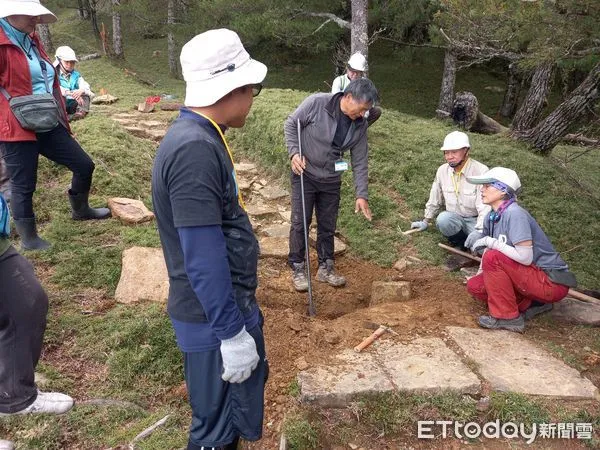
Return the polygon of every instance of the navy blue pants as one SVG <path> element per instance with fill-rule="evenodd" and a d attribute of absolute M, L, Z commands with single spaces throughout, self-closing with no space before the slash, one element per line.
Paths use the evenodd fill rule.
<path fill-rule="evenodd" d="M 41 354 L 48 310 L 48 298 L 34 272 L 33 266 L 11 246 L 7 251 L 0 256 L 0 413 L 13 413 L 24 409 L 34 402 L 37 396 L 37 388 L 34 381 L 34 372 Z"/>
<path fill-rule="evenodd" d="M 330 183 L 325 183 L 312 180 L 304 175 L 304 191 L 307 227 L 310 227 L 314 208 L 316 214 L 317 226 L 317 251 L 319 264 L 334 259 L 334 240 L 341 194 L 341 180 Z M 291 225 L 290 230 L 288 263 L 293 267 L 292 263 L 300 263 L 305 261 L 305 247 L 303 223 L 303 215 L 300 176 L 292 173 L 291 178 L 292 191 L 291 196 Z"/>
<path fill-rule="evenodd" d="M 10 176 L 12 187 L 11 207 L 13 219 L 22 219 L 34 217 L 32 202 L 33 194 L 36 190 L 38 162 L 39 154 L 51 160 L 70 169 L 73 174 L 70 189 L 76 193 L 89 192 L 95 166 L 92 160 L 88 155 L 62 125 L 58 125 L 55 129 L 45 133 L 36 133 L 37 141 L 3 142 L 6 168 Z"/>
<path fill-rule="evenodd" d="M 250 441 L 255 441 L 261 439 L 264 410 L 264 389 L 268 376 L 268 362 L 266 358 L 262 327 L 259 325 L 248 331 L 255 341 L 260 359 L 258 365 L 249 378 L 244 383 L 229 383 L 222 380 L 223 367 L 221 354 L 219 349 L 204 352 L 184 353 L 184 368 L 189 400 L 192 410 L 192 419 L 187 450 L 192 450 L 225 447 L 241 438 Z"/>

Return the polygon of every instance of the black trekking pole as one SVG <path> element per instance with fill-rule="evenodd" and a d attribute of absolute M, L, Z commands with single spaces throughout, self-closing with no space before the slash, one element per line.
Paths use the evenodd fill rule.
<path fill-rule="evenodd" d="M 303 170 L 300 174 L 300 183 L 303 218 L 303 224 L 305 248 L 305 264 L 307 272 L 308 288 L 308 312 L 309 316 L 315 316 L 316 312 L 313 300 L 310 267 L 308 233 L 305 198 L 304 187 Z M 302 162 L 301 126 L 299 118 L 297 122 L 298 137 L 299 155 Z"/>

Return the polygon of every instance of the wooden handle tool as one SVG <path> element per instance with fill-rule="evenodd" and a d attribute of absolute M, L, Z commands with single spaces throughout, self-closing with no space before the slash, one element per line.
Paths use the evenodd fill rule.
<path fill-rule="evenodd" d="M 360 344 L 355 347 L 354 348 L 355 352 L 359 353 L 363 350 L 369 346 L 378 339 L 387 331 L 387 327 L 383 326 L 380 326 L 377 330 L 373 332 L 370 336 L 363 340 Z"/>

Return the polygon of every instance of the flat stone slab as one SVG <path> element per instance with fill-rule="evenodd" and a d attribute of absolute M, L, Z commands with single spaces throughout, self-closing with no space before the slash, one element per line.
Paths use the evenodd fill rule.
<path fill-rule="evenodd" d="M 248 204 L 246 207 L 246 212 L 251 216 L 258 217 L 262 217 L 279 214 L 278 213 L 277 209 L 269 205 L 259 204 Z"/>
<path fill-rule="evenodd" d="M 406 345 L 399 345 L 389 341 L 384 341 L 378 346 L 376 356 L 389 374 L 393 383 L 399 391 L 437 393 L 449 391 L 454 391 L 467 394 L 475 394 L 479 392 L 480 386 L 480 380 L 440 338 L 419 338 Z"/>
<path fill-rule="evenodd" d="M 266 235 L 264 236 L 272 237 L 285 238 L 289 238 L 290 228 L 290 224 L 285 223 L 283 224 L 274 224 L 266 227 L 261 231 Z"/>
<path fill-rule="evenodd" d="M 454 327 L 446 327 L 450 336 L 468 357 L 478 365 L 478 370 L 483 377 L 489 381 L 493 390 L 499 391 L 575 399 L 590 398 L 600 398 L 597 388 L 587 379 L 581 376 L 578 371 L 572 368 L 518 334 L 502 330 L 489 330 Z"/>
<path fill-rule="evenodd" d="M 162 251 L 160 248 L 133 247 L 123 251 L 121 276 L 115 294 L 115 298 L 117 302 L 124 303 L 131 303 L 144 300 L 148 300 L 158 302 L 164 302 L 168 299 L 169 282 L 167 270 Z"/>
<path fill-rule="evenodd" d="M 154 214 L 146 207 L 142 201 L 133 199 L 123 198 L 108 198 L 108 206 L 113 217 L 117 217 L 126 223 L 135 224 L 146 222 L 154 219 Z"/>
<path fill-rule="evenodd" d="M 260 195 L 267 200 L 275 200 L 289 196 L 289 192 L 286 190 L 278 186 L 266 186 L 259 191 Z"/>
<path fill-rule="evenodd" d="M 266 257 L 287 258 L 289 252 L 288 237 L 263 237 L 259 239 L 260 251 L 260 258 Z"/>
<path fill-rule="evenodd" d="M 372 284 L 371 296 L 370 301 L 370 306 L 374 306 L 382 303 L 399 302 L 410 300 L 411 296 L 411 283 L 407 281 L 374 281 Z"/>
<path fill-rule="evenodd" d="M 255 172 L 256 168 L 255 164 L 247 163 L 237 163 L 234 165 L 236 173 L 246 173 Z"/>
<path fill-rule="evenodd" d="M 353 350 L 347 350 L 338 356 L 339 364 L 330 366 L 320 366 L 309 369 L 298 374 L 298 381 L 300 388 L 300 398 L 301 402 L 316 404 L 323 407 L 340 408 L 346 407 L 356 396 L 393 391 L 394 386 L 373 355 L 369 353 L 356 354 Z"/>
<path fill-rule="evenodd" d="M 550 314 L 555 319 L 571 323 L 595 326 L 600 326 L 600 305 L 585 302 L 568 297 L 558 302 L 553 304 L 553 308 Z"/>
<path fill-rule="evenodd" d="M 474 394 L 480 390 L 479 379 L 460 359 L 456 354 L 446 347 L 443 341 L 437 337 L 429 339 L 418 339 L 409 344 L 399 344 L 392 342 L 378 341 L 370 348 L 360 353 L 350 350 L 346 350 L 336 357 L 338 362 L 332 365 L 313 367 L 298 374 L 301 401 L 327 407 L 345 407 L 358 396 L 393 391 L 438 393 L 447 391 Z"/>

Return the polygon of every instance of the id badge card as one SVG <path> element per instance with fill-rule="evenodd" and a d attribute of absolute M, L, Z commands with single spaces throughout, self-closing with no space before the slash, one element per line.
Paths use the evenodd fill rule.
<path fill-rule="evenodd" d="M 339 160 L 335 162 L 335 172 L 343 172 L 347 170 L 348 170 L 348 162 L 343 160 Z"/>

